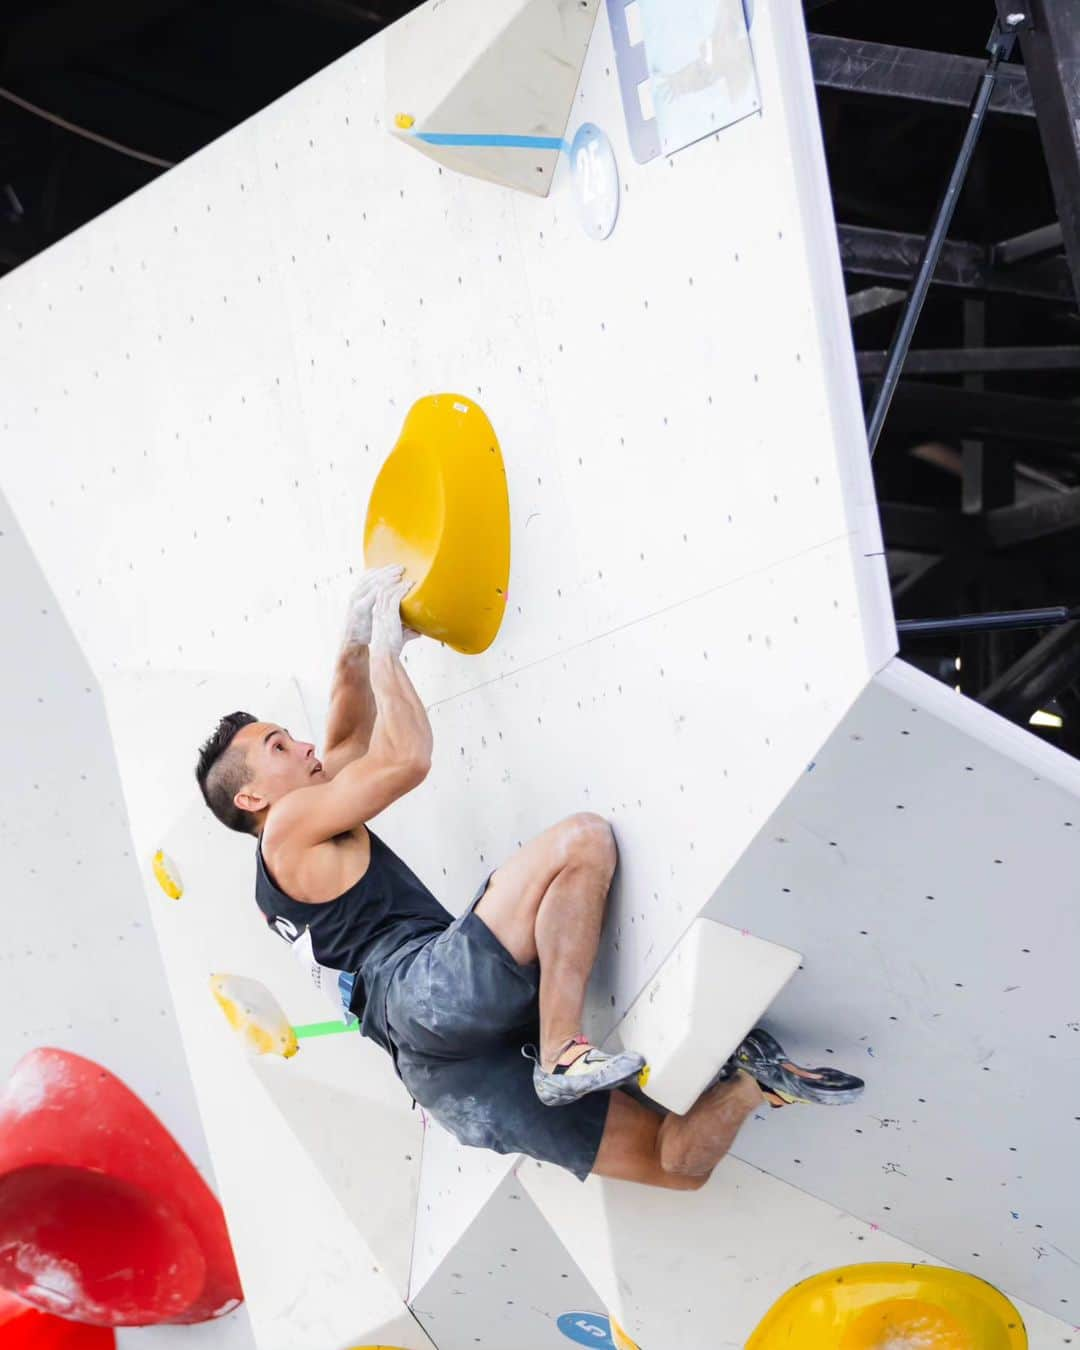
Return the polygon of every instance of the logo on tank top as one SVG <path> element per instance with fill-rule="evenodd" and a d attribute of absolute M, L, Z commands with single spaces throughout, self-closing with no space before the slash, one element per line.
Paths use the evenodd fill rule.
<path fill-rule="evenodd" d="M 291 943 L 295 942 L 300 937 L 300 930 L 289 920 L 281 916 L 276 916 L 271 920 L 270 925 L 282 938 Z"/>

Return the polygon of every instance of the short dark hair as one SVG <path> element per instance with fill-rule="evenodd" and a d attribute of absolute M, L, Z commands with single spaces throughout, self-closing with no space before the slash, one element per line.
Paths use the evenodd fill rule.
<path fill-rule="evenodd" d="M 256 834 L 254 815 L 239 808 L 232 799 L 250 779 L 250 771 L 242 748 L 231 745 L 238 731 L 259 720 L 248 713 L 239 711 L 222 717 L 215 732 L 200 749 L 196 777 L 206 803 L 215 816 L 230 829 L 247 834 Z"/>

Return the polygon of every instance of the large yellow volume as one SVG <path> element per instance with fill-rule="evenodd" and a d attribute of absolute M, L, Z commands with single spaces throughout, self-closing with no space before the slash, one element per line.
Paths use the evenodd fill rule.
<path fill-rule="evenodd" d="M 370 568 L 393 564 L 404 565 L 406 578 L 416 583 L 402 604 L 403 619 L 410 627 L 465 654 L 482 653 L 496 638 L 505 610 L 510 564 L 509 500 L 502 454 L 491 423 L 479 405 L 459 394 L 438 394 L 420 399 L 408 413 L 399 439 L 381 469 L 372 490 L 364 530 L 365 565 Z"/>
<path fill-rule="evenodd" d="M 795 1285 L 775 1303 L 747 1342 L 748 1350 L 879 1350 L 911 1345 L 923 1350 L 1027 1350 L 1028 1341 L 1022 1318 L 1013 1304 L 993 1286 L 969 1274 L 928 1265 L 897 1263 L 868 1263 L 829 1270 Z"/>

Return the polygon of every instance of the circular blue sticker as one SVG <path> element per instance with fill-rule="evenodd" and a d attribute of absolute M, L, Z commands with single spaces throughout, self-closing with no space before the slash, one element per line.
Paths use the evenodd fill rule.
<path fill-rule="evenodd" d="M 619 212 L 620 188 L 618 169 L 613 149 L 605 133 L 593 123 L 584 123 L 576 133 L 570 149 L 570 161 L 578 210 L 583 228 L 590 237 L 601 240 L 607 238 L 614 228 Z"/>
<path fill-rule="evenodd" d="M 611 1335 L 609 1318 L 604 1314 L 579 1312 L 565 1313 L 557 1319 L 557 1328 L 565 1337 L 577 1344 L 587 1346 L 600 1347 L 604 1350 L 614 1350 L 615 1343 Z"/>

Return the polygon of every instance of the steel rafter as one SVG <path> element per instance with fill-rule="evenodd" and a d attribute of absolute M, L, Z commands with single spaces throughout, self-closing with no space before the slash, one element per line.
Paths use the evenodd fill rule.
<path fill-rule="evenodd" d="M 1026 652 L 978 696 L 979 702 L 1015 722 L 1026 724 L 1032 713 L 1080 677 L 1080 621 L 1073 621 L 1051 631 Z"/>
<path fill-rule="evenodd" d="M 910 351 L 904 365 L 904 376 L 923 375 L 942 375 L 1005 372 L 1036 372 L 1080 369 L 1080 347 L 980 347 L 945 349 L 915 349 Z M 878 375 L 884 370 L 886 353 L 882 351 L 863 351 L 856 354 L 858 372 L 863 375 Z"/>
<path fill-rule="evenodd" d="M 1072 272 L 1076 297 L 1080 299 L 1080 0 L 1033 0 L 1029 7 L 1033 27 L 1020 33 L 1020 46 L 1026 68 L 1066 250 Z"/>
<path fill-rule="evenodd" d="M 910 380 L 899 385 L 893 401 L 889 427 L 903 430 L 919 439 L 967 436 L 991 440 L 1064 447 L 1070 449 L 1080 445 L 1080 405 L 1058 399 L 1040 398 L 1005 393 L 975 391 Z"/>
<path fill-rule="evenodd" d="M 1072 279 L 1065 261 L 1060 257 L 1014 267 L 995 267 L 989 247 L 974 242 L 945 240 L 932 280 L 933 284 L 975 291 L 1017 295 L 1075 305 Z M 837 226 L 841 260 L 844 272 L 882 279 L 909 280 L 914 276 L 924 242 L 922 235 L 843 224 Z"/>
<path fill-rule="evenodd" d="M 980 59 L 811 33 L 809 43 L 815 83 L 820 87 L 856 93 L 916 100 L 941 105 L 967 107 L 986 66 Z M 1035 110 L 1025 70 L 1019 65 L 1003 66 L 989 105 L 989 111 L 1028 117 L 1034 116 Z"/>

